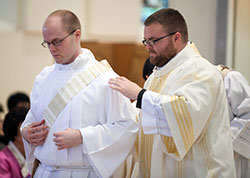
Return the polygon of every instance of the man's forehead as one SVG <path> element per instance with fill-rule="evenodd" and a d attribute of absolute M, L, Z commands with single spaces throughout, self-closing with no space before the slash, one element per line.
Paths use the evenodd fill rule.
<path fill-rule="evenodd" d="M 155 31 L 164 30 L 164 29 L 163 25 L 157 22 L 153 23 L 152 23 L 144 27 L 144 32 L 146 30 Z"/>
<path fill-rule="evenodd" d="M 163 35 L 161 34 L 165 34 L 165 33 L 164 29 L 162 25 L 158 23 L 154 23 L 149 25 L 148 25 L 144 27 L 144 36 L 145 38 L 149 38 L 155 36 L 155 35 L 158 36 L 159 34 Z"/>
<path fill-rule="evenodd" d="M 44 38 L 47 38 L 44 40 L 50 40 L 50 41 L 57 38 L 61 38 L 67 34 L 67 31 L 62 28 L 61 21 L 59 24 L 57 20 L 57 23 L 53 23 L 53 21 L 48 21 L 48 23 L 45 23 L 42 29 L 42 31 Z"/>

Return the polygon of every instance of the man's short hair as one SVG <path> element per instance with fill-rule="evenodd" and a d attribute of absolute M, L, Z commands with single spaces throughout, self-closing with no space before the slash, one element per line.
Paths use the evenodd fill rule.
<path fill-rule="evenodd" d="M 30 99 L 29 99 L 28 95 L 22 92 L 17 92 L 12 94 L 11 94 L 8 99 L 7 102 L 8 109 L 9 111 L 18 105 L 18 103 L 22 102 L 26 102 L 30 103 Z"/>
<path fill-rule="evenodd" d="M 149 16 L 145 21 L 144 24 L 146 26 L 150 25 L 154 23 L 158 23 L 162 25 L 163 26 L 166 33 L 178 32 L 182 35 L 182 39 L 184 43 L 188 41 L 188 32 L 187 25 L 184 18 L 180 13 L 180 12 L 174 9 L 170 8 L 166 8 L 158 11 Z"/>

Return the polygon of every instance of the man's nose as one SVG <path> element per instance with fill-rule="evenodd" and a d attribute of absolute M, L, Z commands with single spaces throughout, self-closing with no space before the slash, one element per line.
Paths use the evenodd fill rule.
<path fill-rule="evenodd" d="M 154 47 L 149 44 L 146 44 L 146 47 L 147 51 L 148 51 Z"/>
<path fill-rule="evenodd" d="M 51 44 L 47 47 L 49 47 L 50 51 L 55 51 L 56 50 L 56 46 L 55 46 L 52 44 Z"/>

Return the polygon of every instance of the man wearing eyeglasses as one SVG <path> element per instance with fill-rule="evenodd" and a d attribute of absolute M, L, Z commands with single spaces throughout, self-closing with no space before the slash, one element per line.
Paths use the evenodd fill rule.
<path fill-rule="evenodd" d="M 120 92 L 132 100 L 138 100 L 136 105 L 140 110 L 139 153 L 139 177 L 150 178 L 198 177 L 196 178 L 210 177 L 231 178 L 235 177 L 235 171 L 230 131 L 227 101 L 222 78 L 217 70 L 206 59 L 202 58 L 194 44 L 188 41 L 188 32 L 185 20 L 181 14 L 176 10 L 168 8 L 160 10 L 148 17 L 144 23 L 144 40 L 142 41 L 149 53 L 150 61 L 155 67 L 152 73 L 146 81 L 143 88 L 123 77 L 117 77 L 109 81 L 110 87 Z"/>
<path fill-rule="evenodd" d="M 138 126 L 134 120 L 135 114 L 129 99 L 128 99 L 118 92 L 111 89 L 108 84 L 108 80 L 112 77 L 116 77 L 117 75 L 105 60 L 100 62 L 97 61 L 91 51 L 80 47 L 81 28 L 79 20 L 72 12 L 65 10 L 58 10 L 51 13 L 44 22 L 42 30 L 44 40 L 41 45 L 49 50 L 55 60 L 55 64 L 44 68 L 40 74 L 36 77 L 35 83 L 31 95 L 31 108 L 28 113 L 26 118 L 21 127 L 21 131 L 24 138 L 24 143 L 26 158 L 30 169 L 37 168 L 33 172 L 34 178 L 83 178 L 110 177 L 128 156 L 135 140 L 137 134 Z"/>

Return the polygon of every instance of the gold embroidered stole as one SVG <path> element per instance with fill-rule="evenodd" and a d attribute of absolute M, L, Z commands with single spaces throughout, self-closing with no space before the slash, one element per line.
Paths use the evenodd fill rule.
<path fill-rule="evenodd" d="M 101 74 L 112 69 L 108 62 L 105 60 L 101 60 L 103 61 L 99 62 L 95 65 L 91 66 L 85 70 L 79 73 L 69 81 L 68 81 L 64 87 L 60 89 L 60 90 L 51 101 L 44 111 L 44 115 L 45 121 L 49 128 L 52 126 L 55 121 L 57 117 L 70 100 L 80 91 L 89 84 L 96 78 Z"/>
<path fill-rule="evenodd" d="M 192 42 L 190 45 L 195 51 L 200 57 L 201 55 L 198 49 L 194 43 Z"/>
<path fill-rule="evenodd" d="M 140 159 L 140 171 L 141 177 L 149 178 L 150 177 L 151 163 L 151 159 L 153 148 L 154 139 L 154 135 L 146 135 L 143 133 L 143 129 L 140 124 L 140 149 L 139 153 Z M 166 82 L 168 77 L 170 73 L 169 73 L 159 77 L 154 77 L 154 79 L 152 79 L 152 81 L 148 90 L 153 91 L 158 93 L 162 93 L 163 90 L 166 85 Z M 171 151 L 176 150 L 173 140 L 171 137 L 161 136 L 164 137 L 164 141 L 166 141 L 167 145 L 168 151 L 173 152 Z"/>

